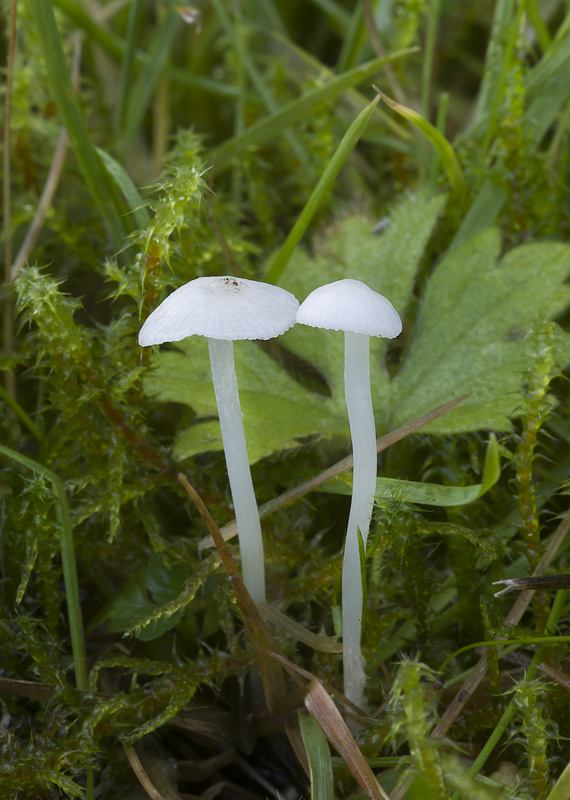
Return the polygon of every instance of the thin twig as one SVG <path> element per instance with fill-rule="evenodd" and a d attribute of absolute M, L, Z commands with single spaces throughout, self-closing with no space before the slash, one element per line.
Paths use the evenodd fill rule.
<path fill-rule="evenodd" d="M 299 499 L 316 488 L 353 468 L 353 458 L 352 453 L 316 476 L 260 506 L 259 511 L 260 518 L 264 518 L 270 514 Z M 470 392 L 443 405 L 381 437 L 377 441 L 377 453 L 381 452 L 449 411 L 469 397 Z M 237 522 L 233 520 L 221 529 L 222 537 L 227 541 L 237 535 Z M 211 537 L 204 537 L 199 544 L 200 548 L 212 547 L 214 543 Z"/>
<path fill-rule="evenodd" d="M 192 500 L 205 523 L 217 548 L 224 567 L 232 584 L 233 591 L 242 614 L 244 624 L 251 642 L 256 651 L 265 688 L 268 707 L 271 711 L 273 702 L 286 694 L 282 671 L 275 669 L 275 658 L 271 657 L 272 664 L 267 661 L 267 651 L 283 655 L 268 628 L 244 583 L 218 526 L 197 491 L 182 472 L 181 472 L 178 476 L 180 482 Z M 289 670 L 290 675 L 299 686 L 303 683 L 296 672 Z"/>
<path fill-rule="evenodd" d="M 166 800 L 166 798 L 153 783 L 146 770 L 134 746 L 123 744 L 125 753 L 131 767 L 135 775 L 148 796 L 153 800 Z"/>
<path fill-rule="evenodd" d="M 26 263 L 41 231 L 60 179 L 66 155 L 68 143 L 68 138 L 66 130 L 62 128 L 47 178 L 32 222 L 11 268 L 11 280 L 13 281 Z"/>
<path fill-rule="evenodd" d="M 62 128 L 50 168 L 33 220 L 17 255 L 11 267 L 10 273 L 11 281 L 15 279 L 27 261 L 44 224 L 47 213 L 51 205 L 61 177 L 67 152 L 68 138 L 66 130 Z M 83 38 L 81 34 L 76 34 L 74 45 L 72 72 L 72 81 L 76 91 L 79 83 L 80 65 Z"/>

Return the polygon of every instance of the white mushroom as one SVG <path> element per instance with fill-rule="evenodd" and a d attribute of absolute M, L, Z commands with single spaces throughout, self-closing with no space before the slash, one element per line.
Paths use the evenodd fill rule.
<path fill-rule="evenodd" d="M 265 581 L 263 547 L 260 522 L 249 465 L 234 363 L 233 340 L 266 340 L 280 335 L 294 325 L 298 301 L 291 293 L 269 284 L 227 276 L 197 278 L 176 290 L 165 299 L 146 320 L 139 334 L 139 345 L 145 346 L 178 341 L 192 335 L 205 336 L 208 341 L 211 368 L 229 480 L 237 524 L 244 582 L 254 600 L 259 603 L 265 601 Z"/>
<path fill-rule="evenodd" d="M 297 322 L 314 327 L 345 331 L 345 395 L 353 448 L 353 492 L 346 537 L 342 576 L 344 694 L 359 707 L 364 707 L 364 692 L 365 678 L 361 648 L 363 593 L 358 532 L 366 548 L 376 484 L 377 468 L 376 434 L 370 385 L 369 336 L 393 338 L 400 334 L 402 325 L 399 315 L 388 300 L 358 280 L 345 279 L 317 288 L 307 297 L 297 312 Z"/>

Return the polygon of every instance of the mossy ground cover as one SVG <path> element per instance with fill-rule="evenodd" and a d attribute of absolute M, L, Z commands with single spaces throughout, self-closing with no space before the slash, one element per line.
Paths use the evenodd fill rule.
<path fill-rule="evenodd" d="M 570 797 L 568 481 L 570 477 L 569 333 L 570 278 L 570 5 L 567 0 L 214 0 L 189 6 L 157 2 L 10 1 L 3 4 L 3 327 L 0 439 L 0 798 L 8 800 L 71 798 L 408 798 L 418 800 Z M 246 437 L 263 530 L 268 603 L 257 609 L 244 587 L 206 344 L 199 336 L 158 348 L 140 348 L 136 338 L 144 320 L 170 292 L 193 278 L 213 275 L 266 280 L 303 298 L 320 284 L 345 278 L 360 279 L 390 299 L 404 321 L 401 337 L 371 343 L 371 378 L 380 463 L 372 528 L 362 560 L 366 584 L 362 646 L 367 674 L 365 715 L 343 703 L 341 568 L 352 481 L 341 333 L 297 326 L 269 343 L 237 342 L 235 356 Z"/>

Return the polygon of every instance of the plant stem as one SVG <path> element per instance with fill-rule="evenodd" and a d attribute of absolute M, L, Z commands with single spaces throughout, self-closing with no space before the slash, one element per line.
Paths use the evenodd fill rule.
<path fill-rule="evenodd" d="M 241 556 L 243 580 L 253 600 L 258 603 L 265 601 L 265 583 L 263 545 L 260 521 L 249 464 L 236 376 L 232 341 L 208 339 L 210 362 L 230 486 L 236 517 Z"/>
<path fill-rule="evenodd" d="M 361 550 L 359 534 L 365 551 L 372 512 L 377 472 L 377 460 L 375 426 L 370 386 L 369 345 L 369 335 L 345 332 L 345 396 L 351 433 L 354 463 L 353 492 L 346 537 L 342 576 L 344 694 L 357 705 L 363 707 L 365 678 L 360 644 L 362 623 L 365 573 L 361 564 Z"/>

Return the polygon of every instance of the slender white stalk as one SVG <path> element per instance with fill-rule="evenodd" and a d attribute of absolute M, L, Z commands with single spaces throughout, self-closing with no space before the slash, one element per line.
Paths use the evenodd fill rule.
<path fill-rule="evenodd" d="M 354 465 L 353 472 L 353 492 L 346 536 L 342 577 L 343 653 L 344 675 L 344 694 L 358 706 L 365 708 L 364 686 L 365 680 L 361 650 L 361 637 L 363 602 L 363 594 L 358 537 L 358 529 L 366 546 L 373 506 L 377 472 L 376 434 L 370 385 L 369 336 L 364 334 L 345 332 L 345 395 L 352 440 Z"/>
<path fill-rule="evenodd" d="M 259 603 L 265 601 L 265 581 L 263 543 L 259 516 L 249 464 L 236 376 L 232 341 L 208 339 L 210 362 L 230 486 L 236 516 L 241 557 L 243 580 L 254 601 Z"/>

